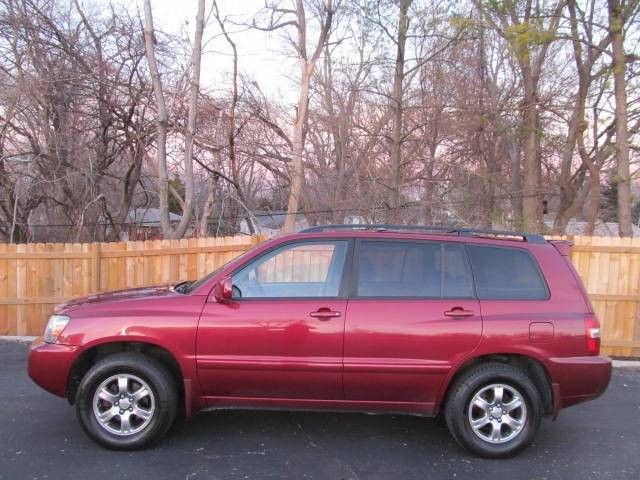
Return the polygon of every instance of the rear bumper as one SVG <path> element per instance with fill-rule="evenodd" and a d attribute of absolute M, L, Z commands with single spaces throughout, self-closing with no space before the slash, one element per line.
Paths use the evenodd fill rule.
<path fill-rule="evenodd" d="M 28 373 L 30 378 L 38 385 L 49 392 L 62 397 L 67 397 L 68 380 L 70 371 L 81 350 L 80 347 L 45 343 L 41 338 L 37 338 L 32 343 L 30 347 L 28 359 Z"/>
<path fill-rule="evenodd" d="M 554 395 L 554 412 L 556 416 L 559 410 L 579 403 L 595 399 L 604 393 L 611 379 L 612 363 L 609 358 L 598 356 L 587 356 L 585 357 L 565 357 L 551 358 L 546 361 L 546 365 L 552 380 Z"/>

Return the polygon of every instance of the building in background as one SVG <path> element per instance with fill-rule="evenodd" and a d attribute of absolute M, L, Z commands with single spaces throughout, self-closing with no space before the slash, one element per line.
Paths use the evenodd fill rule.
<path fill-rule="evenodd" d="M 160 209 L 151 207 L 141 207 L 129 210 L 125 224 L 122 230 L 121 240 L 126 240 L 130 241 L 159 239 L 163 238 L 160 220 Z M 170 222 L 173 224 L 179 222 L 181 218 L 180 216 L 170 212 L 169 215 Z"/>
<path fill-rule="evenodd" d="M 254 230 L 256 234 L 272 236 L 277 235 L 281 230 L 284 224 L 286 217 L 286 211 L 252 211 L 251 213 Z M 297 231 L 310 227 L 304 214 L 299 214 L 296 216 L 295 229 Z M 240 234 L 251 234 L 246 219 L 242 219 L 240 223 Z"/>

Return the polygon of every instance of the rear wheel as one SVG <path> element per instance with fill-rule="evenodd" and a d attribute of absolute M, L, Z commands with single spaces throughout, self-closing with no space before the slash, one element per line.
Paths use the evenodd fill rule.
<path fill-rule="evenodd" d="M 85 431 L 94 441 L 108 448 L 126 450 L 138 449 L 149 445 L 160 439 L 171 426 L 175 418 L 177 409 L 177 395 L 174 381 L 165 367 L 154 360 L 142 354 L 125 352 L 112 355 L 96 363 L 83 378 L 78 389 L 76 407 L 77 415 Z"/>
<path fill-rule="evenodd" d="M 450 433 L 461 445 L 480 456 L 488 458 L 506 457 L 514 454 L 531 443 L 539 427 L 541 416 L 541 402 L 540 395 L 533 383 L 523 371 L 511 365 L 496 362 L 483 364 L 473 368 L 462 374 L 452 386 L 445 405 L 445 416 Z"/>

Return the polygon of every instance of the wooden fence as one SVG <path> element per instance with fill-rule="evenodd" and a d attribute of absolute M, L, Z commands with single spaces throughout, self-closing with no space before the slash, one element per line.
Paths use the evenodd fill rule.
<path fill-rule="evenodd" d="M 97 292 L 196 279 L 213 270 L 262 241 L 264 237 L 237 236 L 232 237 L 93 244 L 0 244 L 0 335 L 40 335 L 54 305 L 75 297 Z M 610 355 L 640 357 L 640 239 L 622 239 L 614 237 L 564 237 L 574 242 L 571 257 L 586 286 L 603 327 L 603 352 Z"/>
<path fill-rule="evenodd" d="M 572 241 L 574 245 L 571 250 L 571 259 L 581 277 L 601 323 L 603 353 L 614 356 L 629 356 L 640 357 L 640 238 L 570 236 L 562 237 Z"/>
<path fill-rule="evenodd" d="M 54 305 L 72 298 L 98 292 L 154 285 L 200 278 L 263 241 L 266 237 L 254 236 L 203 238 L 129 242 L 79 244 L 0 244 L 0 335 L 40 335 Z"/>

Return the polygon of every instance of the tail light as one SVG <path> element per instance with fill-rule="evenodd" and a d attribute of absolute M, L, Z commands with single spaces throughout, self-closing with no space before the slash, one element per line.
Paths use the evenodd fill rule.
<path fill-rule="evenodd" d="M 594 316 L 590 316 L 585 319 L 585 324 L 587 343 L 587 348 L 589 355 L 593 355 L 596 356 L 600 354 L 601 335 L 600 334 L 600 325 L 598 319 Z"/>

